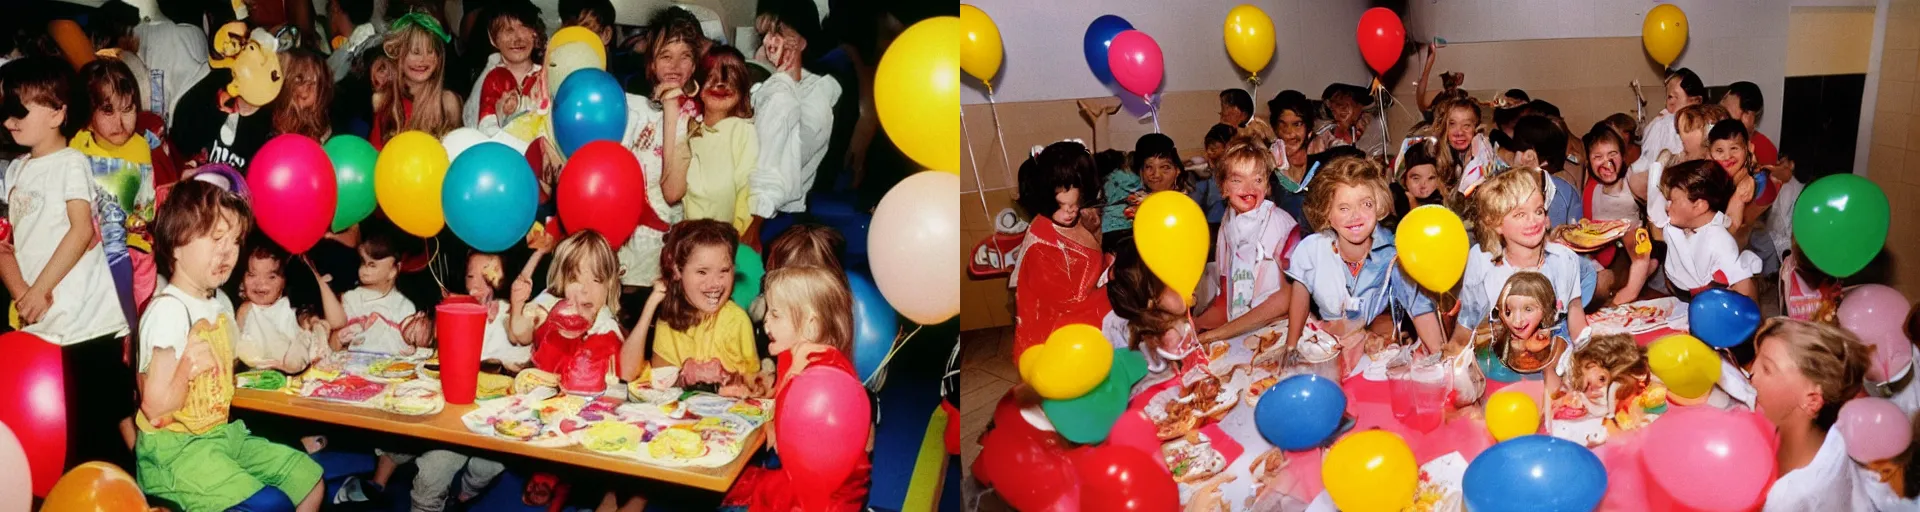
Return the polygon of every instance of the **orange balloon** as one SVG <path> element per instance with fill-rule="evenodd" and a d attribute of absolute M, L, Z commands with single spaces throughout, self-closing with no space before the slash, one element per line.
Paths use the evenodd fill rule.
<path fill-rule="evenodd" d="M 78 24 L 71 20 L 56 20 L 49 24 L 48 31 L 59 47 L 65 58 L 77 69 L 92 61 L 95 57 L 94 48 L 90 40 Z"/>
<path fill-rule="evenodd" d="M 112 512 L 148 510 L 148 505 L 135 479 L 117 466 L 103 462 L 95 461 L 80 465 L 61 478 L 48 493 L 42 510 L 69 512 Z"/>

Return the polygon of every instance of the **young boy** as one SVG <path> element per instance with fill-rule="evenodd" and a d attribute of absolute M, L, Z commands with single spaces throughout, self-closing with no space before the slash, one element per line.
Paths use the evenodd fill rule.
<path fill-rule="evenodd" d="M 68 147 L 68 139 L 86 115 L 84 108 L 69 108 L 74 74 L 68 62 L 44 56 L 13 61 L 0 70 L 0 81 L 5 83 L 4 124 L 15 142 L 30 152 L 7 167 L 3 182 L 9 207 L 6 217 L 14 228 L 11 247 L 0 241 L 0 279 L 15 299 L 21 330 L 62 347 L 67 433 L 67 468 L 98 459 L 132 469 L 131 432 L 121 427 L 134 412 L 133 376 L 121 338 L 129 333 L 127 318 L 121 310 L 102 244 L 95 241 L 94 204 L 98 198 L 86 155 Z"/>
<path fill-rule="evenodd" d="M 394 286 L 399 273 L 392 235 L 378 229 L 367 230 L 357 249 L 363 261 L 358 273 L 360 286 L 342 295 L 341 301 L 347 320 L 347 326 L 336 332 L 331 343 L 335 351 L 351 350 L 394 355 L 414 355 L 419 347 L 431 347 L 431 320 Z"/>
<path fill-rule="evenodd" d="M 1750 131 L 1754 159 L 1757 166 L 1773 166 L 1778 160 L 1778 149 L 1770 139 L 1758 130 L 1758 123 L 1764 107 L 1764 101 L 1759 87 L 1752 82 L 1740 81 L 1729 85 L 1719 104 L 1728 111 L 1731 118 L 1738 120 Z"/>
<path fill-rule="evenodd" d="M 1252 117 L 1254 110 L 1251 96 L 1246 90 L 1236 88 L 1222 90 L 1219 94 L 1220 107 L 1219 112 L 1219 123 L 1234 127 L 1235 129 L 1244 128 Z"/>
<path fill-rule="evenodd" d="M 141 319 L 139 366 L 142 398 L 136 422 L 141 432 L 136 447 L 139 483 L 143 491 L 181 505 L 186 510 L 288 510 L 315 511 L 320 507 L 322 469 L 311 458 L 289 447 L 251 435 L 243 421 L 228 421 L 234 390 L 234 345 L 238 332 L 230 299 L 217 288 L 228 279 L 237 263 L 240 240 L 248 228 L 249 210 L 242 198 L 208 183 L 191 180 L 176 184 L 155 225 L 156 253 L 161 271 L 169 283 Z"/>
<path fill-rule="evenodd" d="M 1714 161 L 1694 160 L 1666 169 L 1659 186 L 1667 198 L 1667 223 L 1663 228 L 1668 249 L 1665 267 L 1667 277 L 1675 294 L 1685 299 L 1714 286 L 1724 286 L 1749 297 L 1756 297 L 1755 284 L 1750 278 L 1761 269 L 1759 258 L 1749 252 L 1742 252 L 1727 228 L 1729 221 L 1725 213 L 1735 188 L 1731 177 Z"/>

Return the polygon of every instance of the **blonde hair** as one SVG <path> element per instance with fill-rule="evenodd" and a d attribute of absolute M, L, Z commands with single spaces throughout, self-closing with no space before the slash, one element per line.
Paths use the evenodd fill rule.
<path fill-rule="evenodd" d="M 1586 375 L 1585 363 L 1593 363 L 1609 374 L 1610 381 L 1620 381 L 1623 376 L 1636 375 L 1645 371 L 1645 359 L 1644 352 L 1630 335 L 1622 334 L 1595 335 L 1587 344 L 1573 352 L 1568 378 L 1569 382 L 1580 383 Z"/>
<path fill-rule="evenodd" d="M 824 225 L 807 223 L 795 225 L 774 238 L 766 247 L 764 265 L 768 271 L 790 266 L 816 266 L 826 268 L 838 274 L 844 274 L 839 255 L 844 251 L 845 240 L 837 231 Z"/>
<path fill-rule="evenodd" d="M 1682 133 L 1690 131 L 1694 128 L 1700 128 L 1703 133 L 1711 131 L 1712 125 L 1731 118 L 1729 112 L 1723 107 L 1717 104 L 1701 103 L 1682 108 L 1675 115 L 1675 127 L 1677 131 Z"/>
<path fill-rule="evenodd" d="M 448 107 L 442 103 L 447 94 L 444 84 L 447 56 L 446 46 L 435 36 L 419 26 L 408 25 L 387 35 L 382 45 L 384 54 L 393 61 L 394 77 L 387 83 L 385 112 L 379 113 L 377 121 L 393 128 L 382 132 L 383 137 L 390 139 L 401 132 L 417 130 L 439 137 L 461 125 L 458 114 L 448 115 Z M 427 84 L 430 91 L 422 97 L 410 97 L 411 91 L 403 66 L 404 58 L 412 50 L 423 45 L 438 55 L 438 62 Z M 402 98 L 413 100 L 412 115 L 408 115 Z M 452 110 L 459 110 L 456 104 Z"/>
<path fill-rule="evenodd" d="M 1773 339 L 1787 343 L 1788 353 L 1800 374 L 1820 389 L 1822 405 L 1814 418 L 1815 425 L 1823 430 L 1833 426 L 1843 404 L 1861 393 L 1869 361 L 1869 348 L 1862 344 L 1854 334 L 1836 326 L 1781 317 L 1767 319 L 1755 335 L 1756 345 Z"/>
<path fill-rule="evenodd" d="M 613 313 L 618 314 L 620 287 L 618 262 L 610 245 L 603 236 L 593 230 L 582 230 L 567 237 L 557 244 L 548 274 L 547 292 L 556 295 L 563 294 L 566 287 L 577 282 L 584 283 L 587 272 L 599 276 L 606 293 L 606 305 Z"/>
<path fill-rule="evenodd" d="M 852 303 L 851 294 L 841 276 L 825 268 L 810 266 L 795 266 L 776 269 L 766 274 L 763 286 L 769 309 L 778 307 L 791 315 L 802 339 L 833 347 L 843 352 L 850 352 L 852 343 Z"/>
<path fill-rule="evenodd" d="M 1504 217 L 1527 202 L 1530 197 L 1538 195 L 1545 201 L 1545 190 L 1540 170 L 1535 167 L 1511 168 L 1482 182 L 1471 195 L 1473 207 L 1471 217 L 1474 221 L 1474 230 L 1482 250 L 1492 255 L 1496 263 L 1504 257 L 1504 240 L 1498 231 Z"/>
<path fill-rule="evenodd" d="M 1473 131 L 1477 134 L 1484 133 L 1483 118 L 1478 106 L 1472 99 L 1463 97 L 1448 97 L 1431 106 L 1435 119 L 1424 129 L 1415 135 L 1431 137 L 1434 142 L 1431 151 L 1437 173 L 1447 190 L 1456 186 L 1465 162 L 1446 141 L 1447 119 L 1452 111 L 1464 109 L 1473 113 L 1476 125 Z"/>
<path fill-rule="evenodd" d="M 1264 173 L 1276 167 L 1273 155 L 1269 152 L 1267 144 L 1258 137 L 1241 135 L 1234 138 L 1228 142 L 1226 149 L 1219 158 L 1221 171 L 1215 173 L 1215 178 L 1220 183 L 1225 183 L 1232 167 L 1243 165 L 1254 165 L 1260 173 Z"/>
<path fill-rule="evenodd" d="M 1321 227 L 1323 231 L 1333 231 L 1327 221 L 1336 194 L 1341 187 L 1363 187 L 1371 190 L 1376 210 L 1375 222 L 1386 219 L 1393 211 L 1393 199 L 1386 181 L 1384 169 L 1377 163 L 1367 158 L 1355 157 L 1344 157 L 1335 159 L 1323 168 L 1314 179 L 1313 185 L 1308 191 L 1305 206 L 1305 214 L 1310 225 Z"/>

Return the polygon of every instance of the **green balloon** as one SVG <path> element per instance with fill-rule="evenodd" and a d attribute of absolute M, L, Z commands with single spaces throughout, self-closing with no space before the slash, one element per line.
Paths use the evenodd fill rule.
<path fill-rule="evenodd" d="M 333 165 L 337 184 L 337 207 L 331 226 L 332 231 L 340 232 L 368 217 L 377 207 L 374 182 L 374 171 L 377 155 L 375 148 L 366 140 L 354 135 L 336 135 L 328 140 L 323 148 Z"/>
<path fill-rule="evenodd" d="M 1818 268 L 1831 275 L 1844 278 L 1857 273 L 1881 251 L 1888 235 L 1890 216 L 1889 202 L 1883 190 L 1871 181 L 1858 175 L 1842 173 L 1822 178 L 1808 185 L 1797 199 L 1792 218 L 1793 237 L 1801 252 Z"/>
<path fill-rule="evenodd" d="M 762 290 L 762 279 L 765 272 L 764 264 L 760 255 L 744 244 L 738 244 L 735 259 L 734 285 L 731 298 L 734 303 L 745 309 L 751 309 L 751 304 L 760 294 Z"/>
<path fill-rule="evenodd" d="M 1125 349 L 1115 349 L 1113 363 L 1104 381 L 1087 394 L 1067 400 L 1043 400 L 1042 409 L 1059 434 L 1070 441 L 1083 444 L 1099 443 L 1107 438 L 1113 425 L 1125 411 L 1132 386 L 1147 374 L 1145 359 L 1140 353 Z"/>

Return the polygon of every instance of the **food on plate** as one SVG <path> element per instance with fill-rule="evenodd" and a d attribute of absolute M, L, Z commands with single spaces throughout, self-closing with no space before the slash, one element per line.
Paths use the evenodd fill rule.
<path fill-rule="evenodd" d="M 770 406 L 765 399 L 744 399 L 729 408 L 727 412 L 755 423 L 764 422 L 767 418 Z"/>
<path fill-rule="evenodd" d="M 571 395 L 561 395 L 540 402 L 534 409 L 539 418 L 546 422 L 556 422 L 563 418 L 574 416 L 580 412 L 587 404 L 588 400 L 582 397 Z"/>
<path fill-rule="evenodd" d="M 1278 376 L 1272 375 L 1267 375 L 1253 381 L 1243 393 L 1243 398 L 1249 406 L 1256 405 L 1260 396 L 1268 389 L 1280 382 Z"/>
<path fill-rule="evenodd" d="M 353 402 L 362 402 L 376 396 L 386 389 L 386 384 L 371 381 L 356 375 L 348 375 L 340 378 L 319 383 L 309 396 L 323 399 Z"/>
<path fill-rule="evenodd" d="M 514 379 L 502 375 L 492 374 L 481 374 L 477 376 L 476 387 L 476 399 L 483 400 L 498 398 L 508 395 Z"/>
<path fill-rule="evenodd" d="M 1246 337 L 1243 343 L 1246 348 L 1256 353 L 1262 352 L 1271 348 L 1279 344 L 1282 340 L 1283 336 L 1283 332 L 1279 330 L 1271 330 L 1253 334 Z"/>
<path fill-rule="evenodd" d="M 1673 315 L 1678 302 L 1672 299 L 1657 299 L 1631 303 L 1599 310 L 1590 317 L 1590 324 L 1604 329 L 1621 330 L 1638 333 L 1659 328 L 1665 326 Z"/>
<path fill-rule="evenodd" d="M 699 434 L 689 428 L 679 427 L 670 427 L 656 434 L 648 444 L 648 452 L 651 457 L 662 459 L 691 460 L 704 454 L 705 446 Z"/>
<path fill-rule="evenodd" d="M 424 415 L 436 413 L 445 405 L 438 384 L 425 381 L 410 381 L 394 386 L 382 408 L 391 412 L 406 415 Z"/>
<path fill-rule="evenodd" d="M 400 379 L 412 377 L 417 369 L 417 363 L 408 360 L 391 358 L 384 358 L 372 362 L 368 367 L 368 374 L 374 377 L 386 379 Z"/>
<path fill-rule="evenodd" d="M 419 366 L 419 374 L 427 378 L 438 379 L 441 367 L 437 359 L 422 362 Z"/>
<path fill-rule="evenodd" d="M 538 419 L 526 418 L 518 419 L 502 419 L 494 423 L 494 432 L 500 437 L 521 441 L 529 441 L 539 434 L 542 426 Z"/>
<path fill-rule="evenodd" d="M 628 390 L 630 399 L 637 402 L 652 404 L 661 404 L 675 401 L 685 391 L 680 388 L 674 387 L 658 388 L 651 386 L 649 382 L 642 380 L 629 383 Z"/>
<path fill-rule="evenodd" d="M 256 370 L 236 374 L 237 386 L 243 388 L 273 391 L 279 390 L 287 385 L 287 375 L 275 370 Z"/>
<path fill-rule="evenodd" d="M 534 389 L 547 388 L 557 388 L 559 384 L 559 378 L 557 374 L 537 369 L 530 368 L 520 372 L 515 378 L 513 384 L 513 394 L 530 394 Z"/>
<path fill-rule="evenodd" d="M 617 421 L 603 421 L 585 429 L 582 446 L 589 450 L 606 453 L 630 452 L 638 448 L 644 433 L 640 427 L 628 423 Z"/>
<path fill-rule="evenodd" d="M 1333 360 L 1340 355 L 1340 346 L 1337 338 L 1327 331 L 1319 323 L 1309 322 L 1303 330 L 1302 337 L 1297 341 L 1295 348 L 1302 362 L 1316 364 Z"/>
<path fill-rule="evenodd" d="M 689 411 L 701 417 L 717 416 L 725 413 L 737 402 L 733 399 L 721 396 L 701 393 L 685 398 L 686 407 Z"/>
<path fill-rule="evenodd" d="M 1580 219 L 1577 223 L 1564 225 L 1553 230 L 1553 238 L 1580 252 L 1588 252 L 1600 249 L 1631 232 L 1635 226 L 1634 221 L 1624 219 L 1604 221 L 1595 221 L 1588 219 Z"/>
<path fill-rule="evenodd" d="M 1230 349 L 1230 343 L 1224 340 L 1210 343 L 1207 348 L 1208 348 L 1209 359 L 1213 361 L 1218 361 L 1223 360 L 1228 356 Z"/>
<path fill-rule="evenodd" d="M 1195 482 L 1214 475 L 1225 469 L 1227 462 L 1224 456 L 1206 440 L 1206 436 L 1202 434 L 1174 440 L 1162 446 L 1162 456 L 1174 478 L 1177 482 L 1186 483 Z"/>

